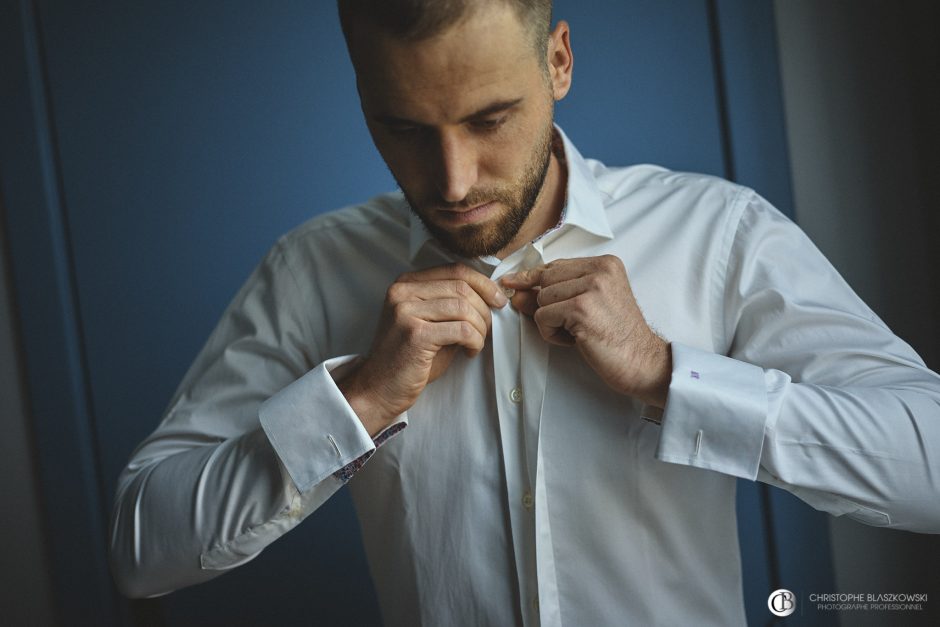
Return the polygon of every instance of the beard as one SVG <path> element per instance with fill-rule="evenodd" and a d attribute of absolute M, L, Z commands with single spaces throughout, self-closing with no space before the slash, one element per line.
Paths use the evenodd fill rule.
<path fill-rule="evenodd" d="M 549 167 L 552 150 L 553 126 L 549 124 L 517 182 L 503 187 L 473 188 L 462 201 L 451 203 L 440 199 L 419 205 L 398 182 L 413 212 L 421 221 L 430 234 L 446 248 L 464 258 L 470 258 L 493 255 L 506 248 L 516 236 L 531 213 L 540 195 Z M 480 224 L 463 225 L 453 229 L 447 229 L 434 222 L 429 216 L 436 209 L 470 208 L 495 201 L 506 208 L 501 214 Z"/>

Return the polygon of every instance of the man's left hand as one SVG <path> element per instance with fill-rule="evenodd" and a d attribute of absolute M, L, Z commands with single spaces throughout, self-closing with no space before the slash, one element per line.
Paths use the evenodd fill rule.
<path fill-rule="evenodd" d="M 559 260 L 521 272 L 508 274 L 500 278 L 501 285 L 517 290 L 510 301 L 516 309 L 533 318 L 543 338 L 553 344 L 577 347 L 584 359 L 612 389 L 637 398 L 646 403 L 660 408 L 664 408 L 671 374 L 671 353 L 667 342 L 655 333 L 646 322 L 634 297 L 623 262 L 614 255 L 597 257 Z"/>

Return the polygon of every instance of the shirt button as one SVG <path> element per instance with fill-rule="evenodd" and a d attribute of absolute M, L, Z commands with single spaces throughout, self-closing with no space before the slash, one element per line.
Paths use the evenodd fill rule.
<path fill-rule="evenodd" d="M 539 599 L 538 595 L 537 595 L 533 597 L 532 601 L 532 605 L 535 612 L 539 612 Z"/>
<path fill-rule="evenodd" d="M 511 401 L 515 403 L 519 403 L 522 401 L 523 395 L 521 388 L 515 386 L 510 393 L 510 397 Z"/>
<path fill-rule="evenodd" d="M 534 499 L 530 493 L 526 493 L 522 499 L 523 506 L 527 509 L 531 509 L 534 503 Z"/>
<path fill-rule="evenodd" d="M 502 290 L 506 298 L 511 299 L 514 295 L 516 291 L 514 288 L 503 287 Z"/>

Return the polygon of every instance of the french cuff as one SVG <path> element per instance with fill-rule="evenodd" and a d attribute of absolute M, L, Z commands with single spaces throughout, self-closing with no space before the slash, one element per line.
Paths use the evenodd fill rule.
<path fill-rule="evenodd" d="M 758 473 L 767 417 L 767 397 L 763 370 L 759 367 L 727 357 L 699 350 L 673 342 L 672 347 L 673 368 L 656 456 L 661 461 L 708 469 L 755 481 Z"/>
<path fill-rule="evenodd" d="M 361 456 L 334 473 L 334 476 L 347 483 L 365 464 L 371 457 L 373 453 L 387 441 L 402 430 L 407 426 L 407 416 L 403 413 L 390 425 L 377 434 L 373 440 L 375 448 Z"/>
<path fill-rule="evenodd" d="M 375 444 L 331 376 L 330 371 L 352 361 L 356 356 L 346 356 L 327 360 L 277 393 L 261 405 L 259 415 L 262 428 L 298 490 L 303 493 L 348 464 L 374 451 Z"/>

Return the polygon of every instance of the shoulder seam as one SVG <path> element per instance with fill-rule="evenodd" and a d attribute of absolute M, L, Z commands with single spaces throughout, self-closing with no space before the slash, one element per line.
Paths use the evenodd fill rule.
<path fill-rule="evenodd" d="M 298 294 L 304 294 L 305 292 L 302 288 L 302 284 L 289 258 L 288 249 L 285 242 L 285 236 L 281 236 L 275 244 L 274 248 L 276 255 L 287 270 Z M 299 321 L 305 332 L 305 336 L 310 344 L 311 354 L 308 355 L 309 363 L 307 365 L 312 367 L 320 363 L 323 359 L 321 348 L 318 344 L 314 331 L 309 322 L 309 316 L 302 316 L 298 315 Z M 315 284 L 309 287 L 319 293 L 319 286 Z M 300 312 L 294 312 L 296 315 Z"/>
<path fill-rule="evenodd" d="M 365 216 L 361 211 L 354 217 L 348 212 L 340 216 L 336 215 L 347 209 L 358 209 L 366 205 L 351 205 L 346 207 L 320 214 L 309 219 L 305 222 L 280 237 L 278 242 L 286 242 L 297 239 L 301 239 L 309 233 L 331 230 L 349 226 L 370 225 L 383 218 L 385 214 L 381 213 L 374 213 Z"/>
<path fill-rule="evenodd" d="M 753 190 L 744 186 L 734 183 L 737 188 L 734 197 L 731 199 L 722 231 L 722 239 L 717 266 L 711 277 L 712 282 L 711 295 L 712 300 L 711 313 L 712 338 L 715 348 L 719 350 L 724 354 L 730 348 L 728 335 L 724 319 L 724 294 L 727 288 L 728 272 L 730 265 L 732 252 L 744 211 L 754 194 Z"/>

